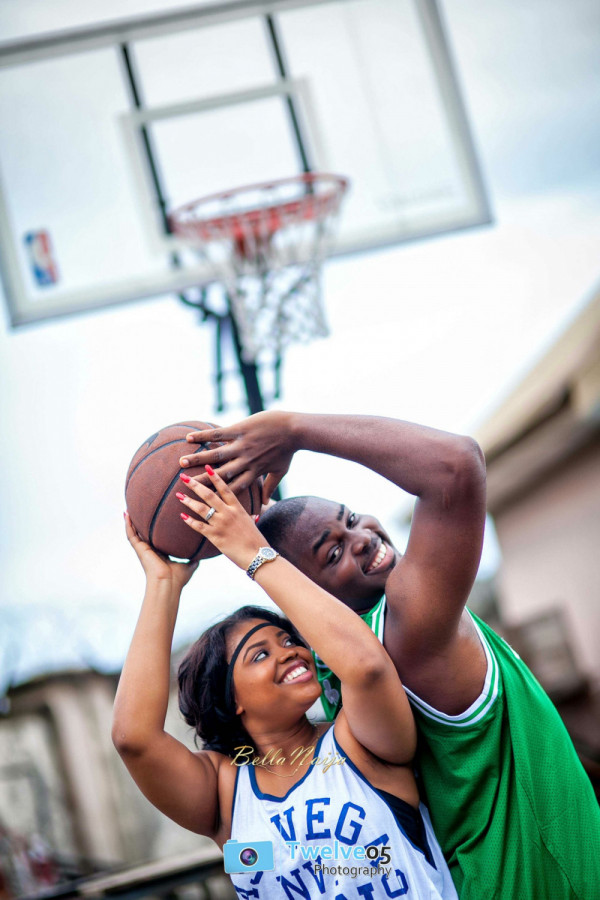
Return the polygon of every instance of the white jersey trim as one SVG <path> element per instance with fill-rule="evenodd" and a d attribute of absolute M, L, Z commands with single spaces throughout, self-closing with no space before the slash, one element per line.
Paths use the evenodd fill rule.
<path fill-rule="evenodd" d="M 333 734 L 333 740 L 339 754 L 354 772 L 358 778 L 364 782 L 370 790 L 374 792 L 387 807 L 393 815 L 399 830 L 403 835 L 405 839 L 415 852 L 421 854 L 428 865 L 437 870 L 438 869 L 432 849 L 429 845 L 429 837 L 425 829 L 426 848 L 424 848 L 415 844 L 386 798 L 381 794 L 380 789 L 376 788 L 360 770 L 345 752 L 337 740 L 334 729 Z M 421 801 L 416 811 L 423 817 L 423 811 L 426 807 Z"/>
<path fill-rule="evenodd" d="M 499 670 L 497 661 L 492 649 L 469 610 L 467 610 L 475 627 L 486 656 L 486 674 L 482 691 L 476 700 L 464 711 L 456 715 L 451 715 L 438 710 L 420 698 L 404 685 L 405 690 L 412 703 L 422 714 L 435 721 L 460 727 L 469 726 L 479 721 L 489 710 L 498 696 L 499 688 Z"/>
<path fill-rule="evenodd" d="M 306 713 L 307 717 L 311 723 L 319 723 L 329 721 L 334 721 L 328 719 L 327 711 L 324 706 L 321 694 Z"/>

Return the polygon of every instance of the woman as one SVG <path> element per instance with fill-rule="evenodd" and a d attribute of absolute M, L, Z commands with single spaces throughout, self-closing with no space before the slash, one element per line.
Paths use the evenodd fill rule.
<path fill-rule="evenodd" d="M 169 685 L 170 650 L 180 595 L 195 567 L 165 560 L 140 540 L 126 514 L 126 531 L 146 573 L 147 585 L 142 609 L 117 690 L 112 740 L 140 789 L 157 808 L 187 829 L 211 837 L 224 850 L 225 864 L 240 898 L 382 898 L 397 897 L 456 898 L 456 894 L 418 793 L 411 765 L 417 739 L 412 714 L 395 669 L 381 643 L 359 617 L 273 552 L 264 554 L 264 538 L 221 478 L 209 466 L 205 467 L 216 492 L 182 474 L 199 499 L 179 494 L 185 521 L 255 579 L 293 624 L 268 611 L 248 607 L 206 632 L 189 653 L 180 670 L 180 704 L 187 719 L 204 739 L 208 749 L 193 753 L 164 731 Z M 312 725 L 305 714 L 321 693 L 308 642 L 341 680 L 344 705 L 333 725 Z"/>

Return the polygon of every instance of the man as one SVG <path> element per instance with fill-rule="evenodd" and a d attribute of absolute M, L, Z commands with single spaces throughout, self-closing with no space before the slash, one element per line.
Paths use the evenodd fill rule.
<path fill-rule="evenodd" d="M 396 550 L 378 520 L 322 498 L 296 498 L 273 505 L 261 518 L 261 529 L 267 540 L 306 574 L 363 616 L 383 641 L 412 700 L 420 734 L 418 759 L 434 827 L 446 856 L 461 900 L 555 900 L 600 898 L 600 813 L 590 784 L 555 708 L 523 663 L 501 638 L 464 608 L 479 565 L 485 518 L 485 466 L 480 449 L 471 439 L 396 420 L 356 416 L 325 416 L 274 412 L 259 413 L 234 426 L 193 433 L 190 442 L 224 442 L 220 448 L 194 454 L 193 464 L 214 464 L 237 492 L 265 473 L 263 501 L 268 499 L 298 450 L 305 449 L 349 459 L 366 466 L 417 497 L 408 545 L 403 556 Z M 321 669 L 324 711 L 331 718 L 340 702 L 334 674 Z"/>

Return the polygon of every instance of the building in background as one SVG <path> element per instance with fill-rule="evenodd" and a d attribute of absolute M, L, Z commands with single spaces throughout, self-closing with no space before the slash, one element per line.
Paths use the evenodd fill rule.
<path fill-rule="evenodd" d="M 0 722 L 0 897 L 11 898 L 38 893 L 62 882 L 131 865 L 178 857 L 183 858 L 187 870 L 198 855 L 197 863 L 218 862 L 220 854 L 213 841 L 183 829 L 157 811 L 140 793 L 113 747 L 111 739 L 112 706 L 118 677 L 90 671 L 74 671 L 46 675 L 12 688 L 8 694 L 8 710 Z M 171 695 L 166 726 L 169 732 L 195 750 L 190 730 L 179 715 L 175 688 Z M 210 896 L 223 896 L 230 879 L 220 877 L 225 887 Z"/>
<path fill-rule="evenodd" d="M 600 391 L 600 290 L 476 435 L 487 457 L 489 513 L 493 516 L 502 553 L 502 563 L 498 579 L 498 605 L 501 619 L 511 639 L 556 702 L 591 775 L 600 782 L 600 654 Z"/>

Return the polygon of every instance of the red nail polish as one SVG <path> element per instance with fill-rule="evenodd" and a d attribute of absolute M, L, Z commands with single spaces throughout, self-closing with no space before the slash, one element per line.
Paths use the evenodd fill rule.
<path fill-rule="evenodd" d="M 183 501 L 186 499 L 185 495 L 177 491 L 176 496 L 179 500 Z"/>
<path fill-rule="evenodd" d="M 215 473 L 211 466 L 207 464 L 206 466 L 205 464 L 205 469 L 210 476 L 213 476 Z"/>
<path fill-rule="evenodd" d="M 255 515 L 254 519 L 255 523 L 257 523 L 259 519 L 259 515 L 257 515 L 259 514 Z"/>
<path fill-rule="evenodd" d="M 184 482 L 185 483 L 189 483 L 191 479 L 190 478 L 189 476 L 184 473 L 180 473 L 180 477 Z"/>
<path fill-rule="evenodd" d="M 180 517 L 184 520 L 186 520 L 190 518 L 187 514 L 183 513 L 180 513 Z"/>

